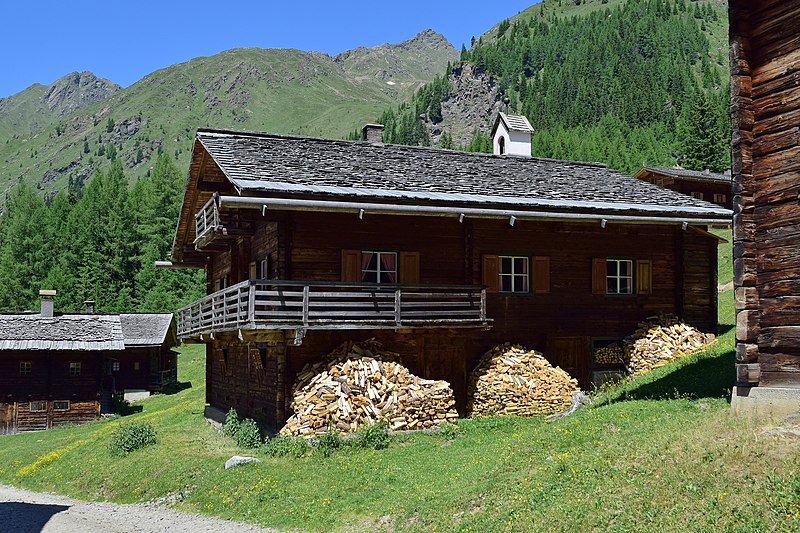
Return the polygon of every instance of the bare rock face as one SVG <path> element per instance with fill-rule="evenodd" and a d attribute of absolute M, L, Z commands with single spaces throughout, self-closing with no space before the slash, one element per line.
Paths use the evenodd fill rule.
<path fill-rule="evenodd" d="M 489 135 L 494 119 L 502 106 L 502 98 L 497 81 L 484 71 L 476 69 L 471 63 L 461 63 L 453 67 L 449 80 L 451 85 L 450 95 L 442 102 L 442 121 L 436 124 L 428 121 L 427 125 L 433 144 L 438 146 L 441 133 L 448 132 L 452 137 L 454 142 L 458 145 L 467 145 L 471 140 L 475 129 Z"/>
<path fill-rule="evenodd" d="M 103 100 L 121 89 L 120 86 L 108 80 L 99 78 L 88 72 L 74 72 L 66 75 L 51 84 L 42 99 L 44 104 L 51 112 L 60 117 L 71 113 L 99 101 Z"/>

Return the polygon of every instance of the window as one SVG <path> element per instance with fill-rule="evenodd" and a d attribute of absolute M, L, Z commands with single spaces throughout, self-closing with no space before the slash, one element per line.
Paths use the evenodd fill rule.
<path fill-rule="evenodd" d="M 264 347 L 259 347 L 258 349 L 261 366 L 261 370 L 266 370 L 267 363 L 268 357 L 268 348 Z"/>
<path fill-rule="evenodd" d="M 80 376 L 81 372 L 81 363 L 79 362 L 70 362 L 69 365 L 69 375 L 72 376 Z"/>
<path fill-rule="evenodd" d="M 140 369 L 140 362 L 138 361 L 134 361 L 133 366 L 134 371 L 139 371 Z"/>
<path fill-rule="evenodd" d="M 691 196 L 696 199 L 703 200 L 704 198 L 704 196 L 702 192 L 691 192 Z"/>
<path fill-rule="evenodd" d="M 633 294 L 633 261 L 628 259 L 606 259 L 606 294 Z"/>
<path fill-rule="evenodd" d="M 397 253 L 391 252 L 363 251 L 361 255 L 361 281 L 369 283 L 397 283 Z"/>
<path fill-rule="evenodd" d="M 501 136 L 499 140 L 498 141 L 499 155 L 504 155 L 506 152 L 505 141 L 505 137 Z"/>
<path fill-rule="evenodd" d="M 525 293 L 529 292 L 529 261 L 528 257 L 505 256 L 499 256 L 500 264 L 499 272 L 500 280 L 500 285 L 499 290 L 502 292 L 512 292 Z"/>
<path fill-rule="evenodd" d="M 20 364 L 19 369 L 20 375 L 30 375 L 32 371 L 32 362 L 28 361 L 21 361 Z"/>
<path fill-rule="evenodd" d="M 30 411 L 33 412 L 43 412 L 47 411 L 47 402 L 45 401 L 34 401 L 30 402 Z"/>
<path fill-rule="evenodd" d="M 68 400 L 64 400 L 60 401 L 57 400 L 53 402 L 53 409 L 56 411 L 66 411 L 70 409 L 70 403 Z"/>
<path fill-rule="evenodd" d="M 120 369 L 120 362 L 118 361 L 112 361 L 112 371 L 114 372 L 118 372 Z"/>
<path fill-rule="evenodd" d="M 714 196 L 714 203 L 718 204 L 723 205 L 727 204 L 727 195 L 725 194 L 719 193 L 715 193 Z"/>

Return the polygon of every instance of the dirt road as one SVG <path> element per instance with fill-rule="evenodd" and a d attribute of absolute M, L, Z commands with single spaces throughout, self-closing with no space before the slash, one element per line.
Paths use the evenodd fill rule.
<path fill-rule="evenodd" d="M 77 501 L 66 497 L 29 491 L 0 485 L 0 531 L 19 533 L 118 533 L 211 532 L 218 533 L 259 532 L 276 532 L 244 524 L 189 513 L 179 512 L 163 507 L 134 504 L 130 505 Z"/>

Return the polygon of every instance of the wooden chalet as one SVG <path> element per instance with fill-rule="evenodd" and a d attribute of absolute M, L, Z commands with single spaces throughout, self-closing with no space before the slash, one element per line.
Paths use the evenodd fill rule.
<path fill-rule="evenodd" d="M 737 315 L 737 386 L 733 392 L 732 406 L 739 414 L 780 415 L 800 412 L 800 202 L 800 39 L 798 35 L 800 0 L 764 0 L 758 2 L 731 0 L 729 4 L 732 85 L 731 112 L 733 131 L 734 218 L 734 266 Z"/>
<path fill-rule="evenodd" d="M 732 210 L 732 177 L 730 173 L 720 174 L 711 172 L 707 170 L 700 171 L 672 168 L 646 166 L 641 168 L 634 176 L 635 178 L 688 195 L 701 200 L 705 200 Z"/>
<path fill-rule="evenodd" d="M 176 355 L 170 348 L 176 344 L 175 325 L 172 314 L 60 314 L 52 312 L 52 297 L 55 291 L 45 291 L 41 313 L 0 314 L 0 434 L 28 430 L 46 429 L 59 424 L 86 421 L 113 411 L 111 401 L 112 395 L 143 391 L 148 392 L 160 390 L 165 386 L 176 382 Z"/>
<path fill-rule="evenodd" d="M 730 221 L 731 211 L 616 173 L 603 165 L 362 142 L 203 129 L 197 135 L 172 254 L 173 266 L 206 268 L 209 295 L 177 312 L 179 338 L 207 344 L 207 401 L 213 414 L 232 408 L 276 431 L 289 415 L 290 385 L 304 364 L 318 360 L 343 341 L 374 337 L 402 355 L 403 364 L 422 377 L 447 379 L 452 385 L 460 408 L 465 405 L 467 377 L 482 353 L 501 342 L 514 342 L 539 349 L 588 388 L 594 372 L 604 370 L 592 364 L 592 349 L 634 332 L 638 321 L 662 312 L 676 313 L 704 330 L 713 331 L 717 323 L 717 239 L 705 231 L 706 225 Z"/>

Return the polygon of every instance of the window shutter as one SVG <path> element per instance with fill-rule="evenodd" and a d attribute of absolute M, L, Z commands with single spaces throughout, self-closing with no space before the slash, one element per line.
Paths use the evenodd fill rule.
<path fill-rule="evenodd" d="M 592 294 L 607 294 L 607 273 L 606 260 L 603 258 L 593 258 L 592 279 Z"/>
<path fill-rule="evenodd" d="M 533 290 L 534 294 L 545 294 L 550 292 L 550 257 L 538 256 L 540 257 L 533 257 Z"/>
<path fill-rule="evenodd" d="M 420 280 L 420 256 L 419 252 L 400 252 L 399 257 L 399 282 L 405 284 L 419 284 Z"/>
<path fill-rule="evenodd" d="M 343 282 L 361 282 L 361 254 L 360 250 L 342 250 L 342 259 L 341 278 Z"/>
<path fill-rule="evenodd" d="M 652 262 L 649 260 L 639 260 L 636 262 L 637 266 L 637 278 L 636 282 L 637 294 L 643 294 L 647 295 L 652 293 Z"/>
<path fill-rule="evenodd" d="M 256 262 L 254 261 L 249 263 L 249 276 L 250 280 L 254 280 L 257 279 L 257 269 Z"/>
<path fill-rule="evenodd" d="M 499 269 L 500 265 L 499 256 L 495 255 L 482 255 L 482 283 L 485 285 L 488 292 L 499 292 Z"/>

